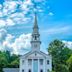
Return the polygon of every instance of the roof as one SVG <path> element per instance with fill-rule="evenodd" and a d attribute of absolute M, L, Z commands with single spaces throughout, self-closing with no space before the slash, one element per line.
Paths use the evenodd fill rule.
<path fill-rule="evenodd" d="M 20 58 L 24 58 L 36 52 L 37 53 L 38 53 L 44 56 L 45 58 L 50 56 L 51 58 L 51 55 L 47 54 L 43 53 L 45 52 L 39 51 L 31 51 L 27 53 L 20 57 Z"/>
<path fill-rule="evenodd" d="M 19 72 L 19 68 L 3 68 L 3 72 Z"/>

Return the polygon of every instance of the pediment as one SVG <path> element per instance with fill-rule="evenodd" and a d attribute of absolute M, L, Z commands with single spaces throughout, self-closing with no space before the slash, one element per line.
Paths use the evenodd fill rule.
<path fill-rule="evenodd" d="M 26 58 L 24 59 L 29 58 L 46 58 L 48 55 L 40 51 L 32 51 L 34 52 L 31 51 L 21 57 L 22 58 Z"/>
<path fill-rule="evenodd" d="M 27 58 L 35 58 L 33 59 L 38 58 L 45 58 L 45 56 L 40 53 L 35 51 L 36 52 L 34 52 L 26 57 Z"/>

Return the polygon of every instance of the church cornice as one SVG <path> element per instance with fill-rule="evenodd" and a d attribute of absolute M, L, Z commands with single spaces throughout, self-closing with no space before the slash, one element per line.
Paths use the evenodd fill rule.
<path fill-rule="evenodd" d="M 31 41 L 31 43 L 40 43 L 41 45 L 41 41 Z"/>

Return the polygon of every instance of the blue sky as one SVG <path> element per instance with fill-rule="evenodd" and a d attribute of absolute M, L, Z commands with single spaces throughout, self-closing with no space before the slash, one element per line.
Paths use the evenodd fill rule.
<path fill-rule="evenodd" d="M 1 0 L 0 3 L 0 47 L 1 45 L 0 50 L 9 50 L 14 53 L 19 54 L 17 53 L 22 53 L 22 54 L 27 51 L 30 47 L 31 46 L 30 43 L 31 36 L 32 30 L 34 19 L 34 12 L 38 13 L 37 14 L 38 19 L 38 23 L 40 30 L 42 44 L 41 46 L 41 50 L 45 51 L 46 53 L 46 48 L 47 48 L 49 43 L 55 39 L 59 39 L 63 41 L 69 45 L 69 47 L 72 47 L 72 0 Z M 34 8 L 34 5 L 36 5 L 36 8 Z"/>

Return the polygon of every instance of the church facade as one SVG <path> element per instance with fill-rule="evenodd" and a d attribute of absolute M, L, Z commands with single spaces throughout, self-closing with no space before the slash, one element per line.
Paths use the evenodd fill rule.
<path fill-rule="evenodd" d="M 43 53 L 45 52 L 40 51 L 40 47 L 41 43 L 40 39 L 39 28 L 37 24 L 37 17 L 35 16 L 34 26 L 33 29 L 31 43 L 31 51 L 27 53 L 20 57 L 20 65 L 19 72 L 48 72 L 52 71 L 52 58 L 49 54 Z"/>

